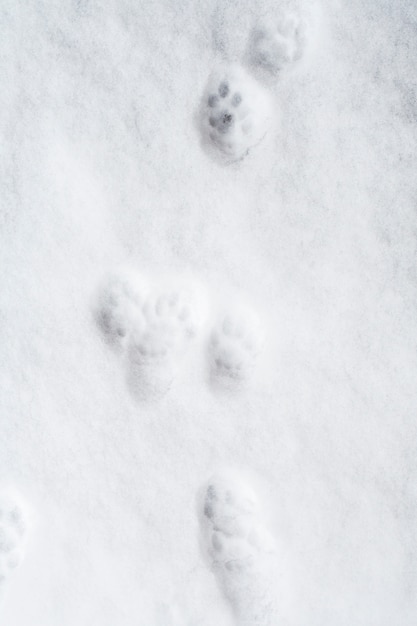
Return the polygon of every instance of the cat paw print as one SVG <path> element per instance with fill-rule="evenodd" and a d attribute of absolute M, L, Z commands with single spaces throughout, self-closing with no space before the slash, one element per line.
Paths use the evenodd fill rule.
<path fill-rule="evenodd" d="M 27 517 L 23 505 L 15 495 L 10 493 L 2 493 L 0 496 L 0 591 L 2 591 L 14 570 L 18 567 L 24 558 L 26 538 L 28 527 Z"/>
<path fill-rule="evenodd" d="M 272 568 L 276 561 L 277 553 L 276 540 L 267 528 L 256 493 L 246 481 L 242 481 L 237 475 L 228 473 L 217 474 L 211 478 L 206 487 L 201 517 L 202 537 L 213 571 L 224 594 L 231 604 L 238 624 L 244 626 L 275 626 L 282 621 L 278 618 L 273 581 Z"/>
<path fill-rule="evenodd" d="M 228 386 L 234 386 L 242 384 L 250 380 L 254 372 L 258 358 L 263 346 L 263 331 L 259 319 L 252 313 L 238 311 L 223 316 L 215 326 L 211 334 L 209 345 L 209 359 L 212 379 L 216 382 Z"/>
<path fill-rule="evenodd" d="M 130 336 L 128 348 L 129 376 L 130 381 L 137 393 L 142 396 L 162 396 L 168 391 L 172 384 L 176 371 L 180 367 L 182 356 L 189 344 L 197 334 L 202 320 L 199 308 L 195 302 L 194 294 L 188 291 L 174 290 L 166 293 L 152 295 L 146 301 L 141 310 L 141 323 L 136 324 Z"/>
<path fill-rule="evenodd" d="M 262 553 L 274 553 L 274 540 L 263 524 L 257 495 L 251 487 L 232 476 L 222 474 L 212 477 L 206 489 L 203 507 L 203 530 L 205 535 L 208 554 L 216 567 L 229 572 L 240 571 L 254 567 Z"/>
<path fill-rule="evenodd" d="M 233 161 L 243 158 L 253 146 L 259 143 L 266 134 L 272 118 L 272 109 L 269 94 L 240 67 L 231 67 L 214 73 L 210 78 L 203 98 L 202 109 L 202 125 L 203 133 L 209 140 L 228 160 Z"/>
<path fill-rule="evenodd" d="M 285 5 L 266 21 L 261 22 L 252 30 L 248 51 L 249 65 L 258 68 L 273 77 L 278 77 L 282 71 L 295 67 L 312 52 L 316 44 L 319 21 L 319 8 L 312 2 L 309 11 L 306 6 L 293 9 Z"/>
<path fill-rule="evenodd" d="M 148 290 L 142 278 L 129 270 L 109 275 L 101 286 L 95 310 L 96 320 L 107 342 L 112 345 L 119 346 L 124 346 L 131 331 L 134 327 L 141 323 L 142 308 L 146 300 Z"/>

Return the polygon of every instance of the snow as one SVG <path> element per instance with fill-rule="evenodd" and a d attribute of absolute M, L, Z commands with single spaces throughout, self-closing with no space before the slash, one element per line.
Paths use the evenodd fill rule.
<path fill-rule="evenodd" d="M 30 0 L 23 4 L 5 0 L 1 10 L 1 247 L 0 477 L 34 513 L 22 563 L 9 577 L 0 622 L 6 626 L 231 626 L 240 620 L 201 547 L 200 491 L 212 475 L 231 467 L 243 489 L 253 489 L 266 509 L 260 519 L 278 544 L 271 577 L 252 578 L 254 603 L 269 585 L 283 622 L 296 626 L 414 626 L 417 618 L 417 558 L 416 369 L 417 365 L 415 200 L 417 11 L 413 2 L 321 0 L 319 37 L 294 71 L 262 72 L 246 56 L 254 29 L 283 5 L 269 1 L 174 1 Z M 153 294 L 178 293 L 177 281 L 201 285 L 203 319 L 193 340 L 178 344 L 168 358 L 173 380 L 158 396 L 132 393 L 127 376 L 130 330 L 118 349 L 105 338 L 117 325 L 97 324 L 97 308 L 104 282 L 122 268 L 144 280 Z M 202 145 L 201 107 L 210 77 L 218 67 L 237 67 L 265 94 L 277 120 L 240 160 L 224 162 Z M 244 299 L 261 319 L 264 347 L 251 368 L 251 383 L 230 391 L 210 383 L 210 337 L 219 322 L 217 312 L 238 309 Z M 165 326 L 182 338 L 177 314 Z M 129 297 L 119 309 L 131 324 Z M 310 15 L 310 6 L 296 5 L 302 16 Z"/>

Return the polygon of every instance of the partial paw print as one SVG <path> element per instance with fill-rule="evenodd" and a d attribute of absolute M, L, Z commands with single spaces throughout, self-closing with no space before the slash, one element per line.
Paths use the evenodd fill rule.
<path fill-rule="evenodd" d="M 250 39 L 247 56 L 250 65 L 259 69 L 272 77 L 277 78 L 282 71 L 295 67 L 312 51 L 317 34 L 318 22 L 318 6 L 316 10 L 312 2 L 309 12 L 306 7 L 292 8 L 285 5 L 266 21 L 262 21 L 253 29 Z"/>
<path fill-rule="evenodd" d="M 133 272 L 125 271 L 110 275 L 101 286 L 95 311 L 96 320 L 107 342 L 111 345 L 118 347 L 124 347 L 133 328 L 142 323 L 142 308 L 146 301 L 148 290 L 143 280 Z"/>
<path fill-rule="evenodd" d="M 264 342 L 263 332 L 260 321 L 254 313 L 242 310 L 230 313 L 222 317 L 212 331 L 209 343 L 209 356 L 212 381 L 228 387 L 239 386 L 250 380 L 253 375 L 259 355 L 262 350 Z"/>
<path fill-rule="evenodd" d="M 275 539 L 266 528 L 257 494 L 249 485 L 234 474 L 222 473 L 211 478 L 205 490 L 201 519 L 202 535 L 212 567 L 222 591 L 230 602 L 237 619 L 238 624 L 244 626 L 274 626 L 282 621 L 278 620 L 275 592 L 273 585 L 273 568 L 277 555 Z"/>
<path fill-rule="evenodd" d="M 2 493 L 0 496 L 0 591 L 3 591 L 4 588 L 14 570 L 18 567 L 23 559 L 24 555 L 27 531 L 28 527 L 25 511 L 21 503 L 15 495 L 8 493 Z"/>
<path fill-rule="evenodd" d="M 141 396 L 162 396 L 170 389 L 176 371 L 180 365 L 181 358 L 187 347 L 197 334 L 202 320 L 202 316 L 195 298 L 195 294 L 191 291 L 174 290 L 164 293 L 151 295 L 146 301 L 142 308 L 141 323 L 135 326 L 129 338 L 128 351 L 129 379 L 132 389 Z"/>
<path fill-rule="evenodd" d="M 257 562 L 263 553 L 274 553 L 274 542 L 270 534 L 264 527 L 261 520 L 259 502 L 256 494 L 253 489 L 233 476 L 225 475 L 213 476 L 209 482 L 205 494 L 203 508 L 203 529 L 205 534 L 208 552 L 214 566 L 219 569 L 230 573 L 248 570 L 257 567 Z"/>
<path fill-rule="evenodd" d="M 272 109 L 270 100 L 267 92 L 239 67 L 233 66 L 215 73 L 210 77 L 203 99 L 201 116 L 203 133 L 220 151 L 228 160 L 233 161 L 243 158 L 251 148 L 260 142 L 265 135 L 272 120 Z"/>

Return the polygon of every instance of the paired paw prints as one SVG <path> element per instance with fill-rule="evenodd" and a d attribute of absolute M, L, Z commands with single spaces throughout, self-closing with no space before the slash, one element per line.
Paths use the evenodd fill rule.
<path fill-rule="evenodd" d="M 202 101 L 201 110 L 201 124 L 203 135 L 220 153 L 229 162 L 241 160 L 264 138 L 273 123 L 275 115 L 273 103 L 268 91 L 240 65 L 231 65 L 223 68 L 210 76 Z M 305 57 L 314 39 L 317 22 L 314 11 L 298 11 L 284 4 L 275 11 L 268 21 L 261 21 L 252 28 L 242 63 L 263 82 L 270 82 L 275 80 L 287 69 L 298 66 L 301 60 Z"/>
<path fill-rule="evenodd" d="M 213 324 L 205 342 L 202 333 L 207 316 L 204 300 L 197 290 L 174 288 L 164 291 L 154 285 L 151 289 L 142 278 L 132 273 L 121 273 L 110 276 L 101 286 L 94 310 L 96 321 L 107 343 L 116 348 L 122 355 L 126 366 L 128 383 L 135 396 L 141 399 L 157 398 L 166 394 L 172 386 L 176 374 L 183 364 L 183 357 L 192 343 L 200 336 L 206 345 L 208 367 L 211 381 L 229 389 L 241 387 L 251 379 L 263 344 L 262 327 L 257 317 L 241 309 L 224 314 Z"/>

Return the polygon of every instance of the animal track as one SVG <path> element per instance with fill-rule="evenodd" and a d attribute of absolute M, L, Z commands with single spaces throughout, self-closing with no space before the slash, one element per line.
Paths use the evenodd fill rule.
<path fill-rule="evenodd" d="M 312 46 L 318 21 L 317 9 L 312 5 L 309 13 L 305 10 L 294 10 L 284 5 L 276 14 L 266 21 L 260 23 L 253 29 L 250 40 L 248 54 L 250 65 L 256 66 L 265 71 L 270 75 L 276 77 L 285 69 L 298 64 Z"/>
<path fill-rule="evenodd" d="M 248 486 L 228 477 L 221 476 L 211 478 L 206 491 L 204 505 L 204 515 L 208 524 L 208 549 L 214 564 L 229 571 L 251 567 L 262 545 L 263 537 L 256 519 L 258 508 L 258 503 L 256 495 Z"/>
<path fill-rule="evenodd" d="M 9 579 L 14 570 L 19 566 L 24 556 L 27 528 L 26 516 L 22 505 L 16 496 L 10 493 L 4 492 L 0 494 L 0 593 L 2 594 Z"/>
<path fill-rule="evenodd" d="M 276 613 L 273 596 L 269 590 L 267 561 L 274 555 L 275 549 L 274 540 L 263 524 L 257 495 L 251 488 L 235 477 L 222 474 L 214 477 L 209 481 L 205 492 L 202 515 L 202 530 L 208 555 L 223 592 L 231 603 L 238 619 L 238 624 L 244 626 L 275 626 Z"/>
<path fill-rule="evenodd" d="M 215 327 L 212 332 L 209 344 L 209 354 L 212 378 L 226 385 L 240 384 L 250 379 L 255 367 L 258 355 L 262 348 L 263 338 L 259 320 L 251 313 L 244 311 L 225 315 Z"/>
<path fill-rule="evenodd" d="M 167 293 L 152 295 L 147 299 L 141 310 L 140 323 L 135 324 L 129 339 L 128 350 L 128 357 L 130 372 L 130 381 L 136 391 L 141 395 L 163 395 L 170 389 L 181 356 L 190 340 L 194 338 L 197 333 L 201 319 L 193 302 L 193 294 L 182 291 L 172 291 Z"/>
<path fill-rule="evenodd" d="M 111 275 L 102 285 L 95 310 L 96 320 L 108 343 L 118 347 L 125 358 L 129 388 L 138 399 L 162 397 L 171 387 L 187 346 L 197 334 L 205 315 L 201 300 L 195 290 L 187 285 L 161 291 L 156 288 L 151 290 L 142 278 L 130 272 Z M 250 380 L 263 344 L 263 333 L 258 318 L 248 310 L 240 309 L 221 318 L 212 331 L 208 348 L 212 381 L 230 388 L 237 387 Z"/>
<path fill-rule="evenodd" d="M 272 118 L 272 109 L 268 93 L 238 66 L 227 68 L 213 74 L 210 78 L 203 98 L 202 111 L 202 127 L 204 135 L 218 148 L 225 157 L 232 161 L 240 159 L 246 155 L 251 148 L 261 141 L 266 133 Z"/>
<path fill-rule="evenodd" d="M 140 277 L 129 271 L 108 276 L 101 288 L 95 313 L 97 321 L 106 339 L 110 344 L 120 346 L 126 342 L 131 331 L 141 320 L 142 314 L 141 310 L 146 300 L 147 289 Z"/>
<path fill-rule="evenodd" d="M 102 286 L 95 311 L 95 317 L 108 343 L 119 347 L 126 357 L 129 387 L 137 397 L 146 398 L 161 396 L 170 388 L 182 354 L 188 343 L 196 334 L 203 317 L 199 302 L 193 290 L 188 288 L 167 290 L 159 293 L 157 289 L 150 290 L 143 279 L 130 272 L 111 275 Z"/>

